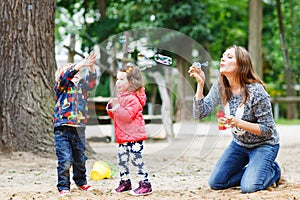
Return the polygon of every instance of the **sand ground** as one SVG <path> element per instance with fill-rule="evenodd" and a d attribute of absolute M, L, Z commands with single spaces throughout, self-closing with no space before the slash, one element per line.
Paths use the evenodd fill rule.
<path fill-rule="evenodd" d="M 145 141 L 144 159 L 150 174 L 150 179 L 154 190 L 152 194 L 144 197 L 133 197 L 126 193 L 118 195 L 109 192 L 118 185 L 119 180 L 118 173 L 111 178 L 98 181 L 91 180 L 90 172 L 95 161 L 100 160 L 116 165 L 117 161 L 117 143 L 105 143 L 105 136 L 110 136 L 112 129 L 110 126 L 89 126 L 87 129 L 87 138 L 91 146 L 97 154 L 88 155 L 87 168 L 88 182 L 94 186 L 95 190 L 91 192 L 84 192 L 77 189 L 72 181 L 71 190 L 72 196 L 64 199 L 81 200 L 106 199 L 155 199 L 159 200 L 164 199 L 262 199 L 287 199 L 291 200 L 300 199 L 300 134 L 299 132 L 300 126 L 278 126 L 281 138 L 281 147 L 279 152 L 278 159 L 285 167 L 285 177 L 288 181 L 288 184 L 272 189 L 249 194 L 241 194 L 240 187 L 219 191 L 215 191 L 208 188 L 207 181 L 210 173 L 215 163 L 231 140 L 231 135 L 228 133 L 219 133 L 216 129 L 215 125 L 200 123 L 191 122 L 187 123 L 179 123 L 174 125 L 174 131 L 176 136 L 174 140 L 162 140 L 157 138 L 165 137 L 162 125 L 147 125 L 148 134 L 153 138 Z M 52 158 L 39 157 L 30 153 L 24 152 L 19 152 L 8 155 L 0 155 L 0 200 L 35 200 L 58 199 L 58 194 L 56 188 L 56 179 L 57 181 L 56 166 L 57 162 L 54 151 Z M 134 187 L 137 186 L 139 179 L 136 175 L 135 169 L 131 168 L 131 179 Z"/>

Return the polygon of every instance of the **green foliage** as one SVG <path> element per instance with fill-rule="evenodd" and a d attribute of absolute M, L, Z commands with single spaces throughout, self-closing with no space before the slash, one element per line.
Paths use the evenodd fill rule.
<path fill-rule="evenodd" d="M 271 87 L 267 89 L 272 96 L 286 96 L 286 91 L 283 85 L 285 84 L 284 67 L 284 56 L 282 49 L 281 36 L 279 30 L 277 11 L 275 6 L 275 2 L 271 0 L 271 3 L 264 3 L 264 7 L 263 14 L 264 12 L 263 34 L 263 38 L 262 42 L 263 46 L 263 57 L 264 61 L 263 66 L 263 80 Z M 293 73 L 294 77 L 294 84 L 299 83 L 299 71 L 300 67 L 297 61 L 300 59 L 300 46 L 298 38 L 297 38 L 300 34 L 300 21 L 295 19 L 300 19 L 300 5 L 299 1 L 292 0 L 290 1 L 282 1 L 281 6 L 282 11 L 283 15 L 283 21 L 285 32 L 285 36 L 288 48 L 289 55 L 290 67 Z"/>
<path fill-rule="evenodd" d="M 96 96 L 109 97 L 110 95 L 110 89 L 109 91 L 110 84 L 108 75 L 104 74 L 100 77 L 100 81 L 96 88 L 95 95 Z"/>
<path fill-rule="evenodd" d="M 239 45 L 247 47 L 248 31 L 248 0 L 242 0 L 238 1 L 232 0 L 224 0 L 218 1 L 210 0 L 206 0 L 206 12 L 209 18 L 208 28 L 210 29 L 213 39 L 209 46 L 210 54 L 213 60 L 219 60 L 221 55 L 225 49 L 233 44 Z"/>
<path fill-rule="evenodd" d="M 205 0 L 201 1 L 189 0 L 182 1 L 174 0 L 112 0 L 106 1 L 105 13 L 101 13 L 96 0 L 57 0 L 56 24 L 55 35 L 58 42 L 63 41 L 68 34 L 73 33 L 77 35 L 77 39 L 81 41 L 81 51 L 89 51 L 97 45 L 106 40 L 111 36 L 129 30 L 137 28 L 154 27 L 160 27 L 178 31 L 191 37 L 204 47 L 209 53 L 213 61 L 219 61 L 222 53 L 230 45 L 235 44 L 247 47 L 248 43 L 248 0 L 242 0 L 238 1 L 234 0 Z M 282 96 L 286 95 L 285 87 L 284 64 L 284 59 L 281 45 L 277 13 L 275 5 L 275 0 L 263 0 L 263 28 L 262 32 L 263 60 L 263 79 L 271 96 Z M 294 0 L 281 0 L 281 6 L 283 15 L 285 32 L 289 54 L 290 67 L 294 75 L 293 80 L 293 84 L 299 84 L 300 78 L 300 67 L 298 63 L 300 59 L 300 42 L 298 38 L 300 34 L 300 1 Z M 101 84 L 96 93 L 102 96 L 109 96 L 108 90 L 109 86 L 108 80 L 101 80 Z M 172 41 L 172 35 L 165 35 L 158 43 L 168 42 Z M 131 56 L 135 59 L 137 51 Z"/>
<path fill-rule="evenodd" d="M 163 6 L 161 11 L 157 15 L 157 19 L 163 26 L 163 27 L 178 31 L 189 36 L 195 40 L 201 43 L 211 41 L 211 36 L 209 28 L 207 26 L 209 20 L 205 8 L 205 4 L 200 1 L 189 0 L 185 1 L 179 1 L 173 0 L 175 1 L 163 1 L 164 4 L 169 6 Z"/>
<path fill-rule="evenodd" d="M 95 45 L 100 44 L 110 36 L 112 32 L 115 32 L 115 28 L 119 23 L 119 21 L 115 19 L 106 18 L 106 19 L 96 21 L 90 24 L 86 27 L 86 32 L 81 32 L 80 35 L 82 39 L 82 50 L 86 49 L 92 49 Z M 92 37 L 92 41 L 91 39 Z"/>
<path fill-rule="evenodd" d="M 72 17 L 80 7 L 82 7 L 78 1 L 79 0 L 57 0 L 56 3 L 57 7 L 60 8 L 65 8 Z"/>

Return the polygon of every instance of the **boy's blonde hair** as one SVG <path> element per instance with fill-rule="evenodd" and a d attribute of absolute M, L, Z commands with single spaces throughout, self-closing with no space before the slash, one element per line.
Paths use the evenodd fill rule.
<path fill-rule="evenodd" d="M 128 63 L 120 69 L 118 70 L 121 72 L 126 72 L 128 81 L 130 84 L 130 90 L 133 91 L 138 91 L 143 87 L 143 83 L 142 74 L 140 68 L 138 68 L 135 64 L 131 63 Z"/>
<path fill-rule="evenodd" d="M 72 63 L 69 63 L 65 64 L 61 66 L 56 70 L 55 75 L 55 81 L 58 82 L 61 74 L 63 73 L 61 72 L 64 72 L 70 68 L 73 64 Z"/>

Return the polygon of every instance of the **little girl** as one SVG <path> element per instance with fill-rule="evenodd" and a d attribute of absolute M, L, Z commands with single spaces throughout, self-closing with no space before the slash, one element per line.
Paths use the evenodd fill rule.
<path fill-rule="evenodd" d="M 142 84 L 142 77 L 141 70 L 130 62 L 124 67 L 123 67 L 118 71 L 116 84 L 118 92 L 117 98 L 113 98 L 107 105 L 107 110 L 108 114 L 114 121 L 115 134 L 118 145 L 118 161 L 121 181 L 118 187 L 111 192 L 115 193 L 119 193 L 131 190 L 130 194 L 135 196 L 146 195 L 152 193 L 152 188 L 148 178 L 148 172 L 142 159 L 143 141 L 147 139 L 146 134 L 144 118 L 143 119 L 142 111 L 146 101 L 146 97 L 145 90 Z M 133 190 L 132 190 L 131 182 L 129 176 L 129 168 L 128 166 L 129 158 L 132 163 L 138 169 L 138 173 L 142 179 L 139 183 L 139 187 Z"/>

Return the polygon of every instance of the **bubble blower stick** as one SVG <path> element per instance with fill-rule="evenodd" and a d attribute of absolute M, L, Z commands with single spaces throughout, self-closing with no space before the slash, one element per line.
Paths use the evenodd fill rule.
<path fill-rule="evenodd" d="M 217 113 L 217 117 L 218 119 L 224 117 L 225 117 L 225 115 L 223 111 L 221 110 L 220 109 Z M 218 126 L 219 130 L 226 130 L 226 128 L 224 124 L 219 122 L 218 121 Z"/>

